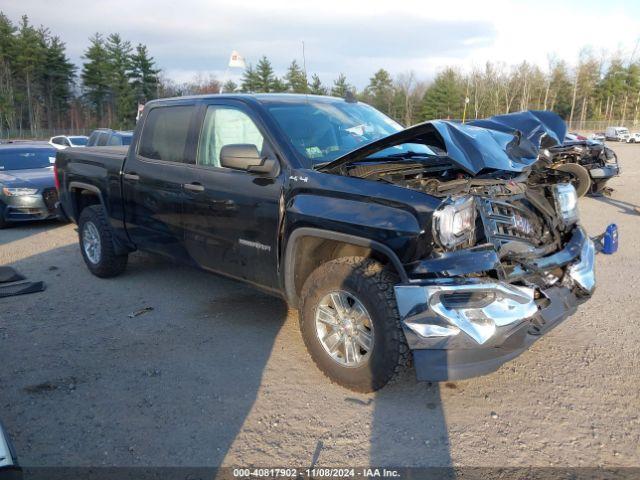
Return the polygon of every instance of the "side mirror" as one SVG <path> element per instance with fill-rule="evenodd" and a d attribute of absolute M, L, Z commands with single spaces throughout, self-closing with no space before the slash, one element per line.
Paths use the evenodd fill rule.
<path fill-rule="evenodd" d="M 256 146 L 252 144 L 230 144 L 222 147 L 220 154 L 220 158 L 221 166 L 239 170 L 244 170 L 250 173 L 268 174 L 277 175 L 279 167 L 279 163 L 274 158 L 261 158 Z"/>

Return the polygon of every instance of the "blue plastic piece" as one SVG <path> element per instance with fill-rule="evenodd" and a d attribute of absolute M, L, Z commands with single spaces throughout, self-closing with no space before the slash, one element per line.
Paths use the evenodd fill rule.
<path fill-rule="evenodd" d="M 611 254 L 615 253 L 618 249 L 618 230 L 616 224 L 610 224 L 606 229 L 603 235 L 602 242 L 602 253 L 607 254 Z"/>

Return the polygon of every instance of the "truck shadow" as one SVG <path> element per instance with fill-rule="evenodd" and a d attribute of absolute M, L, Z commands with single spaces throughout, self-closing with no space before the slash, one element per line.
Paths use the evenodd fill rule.
<path fill-rule="evenodd" d="M 640 214 L 640 206 L 624 201 L 602 195 L 600 196 L 594 196 L 590 197 L 595 200 L 618 208 L 620 212 L 628 215 L 639 216 Z"/>
<path fill-rule="evenodd" d="M 0 349 L 3 367 L 0 371 L 0 404 L 6 406 L 2 416 L 24 466 L 221 466 L 239 436 L 260 392 L 264 373 L 278 334 L 287 317 L 288 308 L 284 301 L 258 292 L 242 284 L 144 254 L 132 254 L 127 272 L 117 279 L 99 280 L 87 272 L 75 243 L 27 257 L 11 265 L 29 276 L 31 280 L 44 280 L 49 288 L 43 293 L 0 299 Z M 373 466 L 447 466 L 451 465 L 447 427 L 438 384 L 415 383 L 412 369 L 392 384 L 369 396 L 373 404 L 369 441 L 358 456 Z M 309 452 L 311 463 L 326 467 L 319 452 Z M 344 401 L 355 396 L 344 389 Z M 344 458 L 341 466 L 351 466 L 352 460 Z M 286 458 L 273 459 L 282 464 Z"/>
<path fill-rule="evenodd" d="M 399 381 L 376 392 L 369 453 L 371 467 L 416 467 L 421 468 L 448 467 L 452 466 L 448 431 L 440 391 L 439 383 L 417 383 L 412 369 Z M 438 478 L 444 478 L 444 472 L 440 471 Z"/>
<path fill-rule="evenodd" d="M 0 299 L 0 404 L 5 406 L 2 416 L 24 466 L 220 466 L 256 400 L 275 339 L 288 314 L 285 302 L 257 292 L 242 284 L 142 254 L 131 255 L 128 272 L 116 279 L 101 280 L 88 274 L 75 244 L 43 252 L 10 264 L 33 279 L 47 282 L 46 292 Z M 49 270 L 55 260 L 56 270 Z"/>

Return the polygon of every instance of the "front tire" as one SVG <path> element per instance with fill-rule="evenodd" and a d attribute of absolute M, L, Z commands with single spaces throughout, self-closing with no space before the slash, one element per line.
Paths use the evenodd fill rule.
<path fill-rule="evenodd" d="M 317 366 L 331 381 L 351 390 L 366 393 L 380 389 L 402 372 L 408 364 L 410 355 L 402 329 L 396 304 L 393 286 L 398 280 L 378 262 L 361 257 L 345 257 L 327 262 L 319 267 L 308 277 L 301 292 L 300 325 L 303 338 L 311 357 Z"/>
<path fill-rule="evenodd" d="M 582 166 L 576 163 L 565 163 L 557 167 L 557 170 L 565 172 L 570 174 L 572 178 L 571 182 L 574 186 L 578 197 L 583 197 L 586 193 L 590 191 L 591 183 L 591 178 L 588 170 Z"/>
<path fill-rule="evenodd" d="M 119 255 L 115 253 L 113 238 L 113 231 L 109 223 L 103 208 L 99 205 L 92 205 L 82 210 L 78 222 L 80 247 L 84 261 L 91 273 L 102 278 L 107 278 L 116 276 L 123 272 L 127 266 L 128 255 Z"/>

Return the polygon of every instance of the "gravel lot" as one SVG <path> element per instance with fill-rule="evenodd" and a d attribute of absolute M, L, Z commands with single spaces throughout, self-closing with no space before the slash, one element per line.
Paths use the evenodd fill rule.
<path fill-rule="evenodd" d="M 613 197 L 581 199 L 582 221 L 593 236 L 613 221 L 620 226 L 621 250 L 614 256 L 597 256 L 598 289 L 591 301 L 527 352 L 492 375 L 448 384 L 416 383 L 411 372 L 395 384 L 371 395 L 355 394 L 329 383 L 309 360 L 297 328 L 297 314 L 279 300 L 261 294 L 244 285 L 143 254 L 132 254 L 127 272 L 117 279 L 103 280 L 93 277 L 82 263 L 74 225 L 32 224 L 0 231 L 0 265 L 13 265 L 32 280 L 44 280 L 49 288 L 43 293 L 0 299 L 0 414 L 17 448 L 21 462 L 27 466 L 151 465 L 215 466 L 219 465 L 296 466 L 394 465 L 399 466 L 640 466 L 640 330 L 638 322 L 640 275 L 640 145 L 613 145 L 621 158 L 623 175 L 611 182 Z M 154 309 L 131 319 L 128 314 L 148 306 Z"/>

